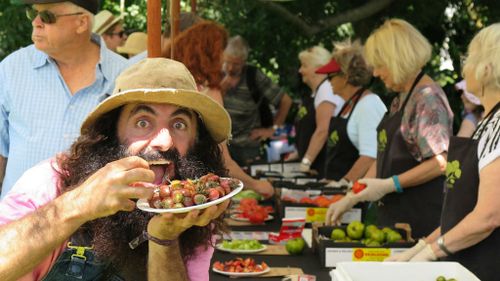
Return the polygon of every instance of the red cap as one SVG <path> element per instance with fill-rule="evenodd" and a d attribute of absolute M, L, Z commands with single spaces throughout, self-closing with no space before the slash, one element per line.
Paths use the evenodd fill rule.
<path fill-rule="evenodd" d="M 341 70 L 340 66 L 335 59 L 332 59 L 330 62 L 322 66 L 315 71 L 315 73 L 320 74 L 326 74 L 340 72 Z"/>

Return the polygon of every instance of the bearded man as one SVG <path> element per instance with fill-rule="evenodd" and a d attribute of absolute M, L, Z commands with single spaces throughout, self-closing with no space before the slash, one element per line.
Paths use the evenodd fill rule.
<path fill-rule="evenodd" d="M 81 127 L 81 135 L 68 152 L 41 163 L 26 172 L 0 204 L 0 280 L 189 280 L 208 280 L 208 272 L 213 251 L 211 244 L 213 235 L 222 232 L 221 215 L 228 206 L 228 201 L 201 211 L 195 210 L 185 214 L 171 214 L 153 215 L 136 209 L 134 199 L 152 197 L 155 187 L 166 179 L 196 178 L 210 171 L 222 176 L 226 174 L 218 145 L 230 136 L 231 126 L 229 115 L 216 101 L 196 91 L 196 82 L 183 64 L 167 59 L 158 58 L 144 60 L 130 67 L 117 78 L 114 93 L 91 112 Z"/>

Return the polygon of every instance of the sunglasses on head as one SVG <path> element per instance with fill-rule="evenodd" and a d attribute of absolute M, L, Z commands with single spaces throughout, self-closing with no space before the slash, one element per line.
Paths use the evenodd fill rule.
<path fill-rule="evenodd" d="M 52 12 L 48 10 L 39 11 L 31 7 L 26 9 L 26 15 L 28 19 L 32 21 L 38 16 L 40 16 L 40 20 L 44 23 L 47 24 L 51 24 L 56 23 L 58 17 L 70 16 L 83 14 L 82 12 L 78 12 L 66 14 L 55 14 Z"/>

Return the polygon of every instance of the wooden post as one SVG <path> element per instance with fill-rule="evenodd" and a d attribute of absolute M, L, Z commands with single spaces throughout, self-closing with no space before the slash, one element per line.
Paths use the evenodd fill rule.
<path fill-rule="evenodd" d="M 147 23 L 148 45 L 148 57 L 152 58 L 161 56 L 161 0 L 147 0 Z"/>
<path fill-rule="evenodd" d="M 196 12 L 197 6 L 197 0 L 191 0 L 191 13 L 196 14 L 197 10 Z"/>
<path fill-rule="evenodd" d="M 171 5 L 170 9 L 171 17 L 170 16 L 171 22 L 171 35 L 170 39 L 171 45 L 171 51 L 170 58 L 175 59 L 175 46 L 174 44 L 175 38 L 179 33 L 179 28 L 180 8 L 180 0 L 171 0 Z"/>

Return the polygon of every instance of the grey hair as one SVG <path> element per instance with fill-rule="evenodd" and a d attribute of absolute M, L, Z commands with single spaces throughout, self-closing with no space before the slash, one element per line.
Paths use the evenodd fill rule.
<path fill-rule="evenodd" d="M 76 12 L 81 13 L 87 16 L 88 16 L 89 20 L 89 26 L 88 26 L 90 33 L 93 29 L 94 25 L 94 14 L 84 8 L 77 5 L 71 2 L 66 1 L 68 2 L 63 2 L 62 4 L 67 6 L 67 7 L 71 8 L 72 11 L 76 13 Z"/>
<path fill-rule="evenodd" d="M 240 58 L 246 61 L 248 57 L 249 51 L 249 47 L 245 39 L 239 35 L 232 37 L 228 40 L 228 43 L 224 51 L 224 53 L 231 56 Z"/>

